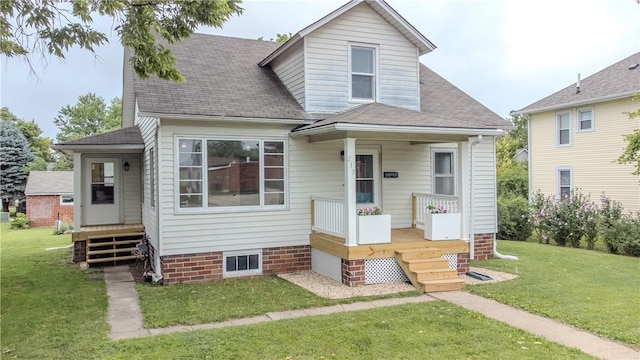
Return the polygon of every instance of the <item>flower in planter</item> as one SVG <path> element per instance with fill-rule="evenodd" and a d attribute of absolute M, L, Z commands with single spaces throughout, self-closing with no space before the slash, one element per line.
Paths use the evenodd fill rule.
<path fill-rule="evenodd" d="M 382 210 L 380 207 L 374 206 L 375 207 L 367 208 L 361 208 L 357 209 L 357 215 L 363 216 L 372 215 L 382 215 Z"/>
<path fill-rule="evenodd" d="M 450 212 L 447 209 L 440 205 L 428 205 L 427 208 L 428 211 L 433 214 L 441 214 Z"/>

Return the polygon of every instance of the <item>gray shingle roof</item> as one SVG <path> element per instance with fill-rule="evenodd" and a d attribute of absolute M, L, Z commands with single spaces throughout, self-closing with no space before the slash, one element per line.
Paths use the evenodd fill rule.
<path fill-rule="evenodd" d="M 135 89 L 140 111 L 145 112 L 167 114 L 242 117 L 284 119 L 308 119 L 313 117 L 304 111 L 277 78 L 270 68 L 260 67 L 258 63 L 277 48 L 279 43 L 201 34 L 194 34 L 188 39 L 168 47 L 177 59 L 177 66 L 186 79 L 186 83 L 175 83 L 154 77 L 144 80 L 135 78 Z"/>
<path fill-rule="evenodd" d="M 421 69 L 421 112 L 413 111 L 380 104 L 372 104 L 334 115 L 306 113 L 270 69 L 261 67 L 257 64 L 278 47 L 278 43 L 202 34 L 195 34 L 190 38 L 170 47 L 177 60 L 177 65 L 187 81 L 181 84 L 160 80 L 156 77 L 144 80 L 136 78 L 135 83 L 136 94 L 140 111 L 162 114 L 242 117 L 288 119 L 325 120 L 312 126 L 338 122 L 369 123 L 396 125 L 471 128 L 504 127 L 509 125 L 505 120 L 423 65 Z"/>
<path fill-rule="evenodd" d="M 640 91 L 640 65 L 634 69 L 630 69 L 631 65 L 640 63 L 640 51 L 580 81 L 580 92 L 576 92 L 576 83 L 570 85 L 563 89 L 527 106 L 522 109 L 517 111 L 517 113 L 527 113 L 542 109 L 561 107 L 563 105 L 577 103 L 585 103 L 612 96 L 630 94 L 636 91 Z"/>
<path fill-rule="evenodd" d="M 445 128 L 502 128 L 510 126 L 508 122 L 447 81 L 425 66 L 421 64 L 420 78 L 421 84 L 421 111 L 415 111 L 377 103 L 372 103 L 356 107 L 350 110 L 333 115 L 324 120 L 296 129 L 298 131 L 337 123 L 406 126 L 440 127 Z"/>
<path fill-rule="evenodd" d="M 144 145 L 143 139 L 137 126 L 130 127 L 121 129 L 99 134 L 58 144 L 56 145 Z"/>
<path fill-rule="evenodd" d="M 25 195 L 49 195 L 72 194 L 74 193 L 73 184 L 73 171 L 30 171 L 25 190 Z"/>

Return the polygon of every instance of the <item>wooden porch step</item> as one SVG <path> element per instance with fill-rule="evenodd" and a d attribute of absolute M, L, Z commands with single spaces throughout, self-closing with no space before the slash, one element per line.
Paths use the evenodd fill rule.
<path fill-rule="evenodd" d="M 447 279 L 443 280 L 437 280 L 421 281 L 419 282 L 424 292 L 433 292 L 454 291 L 458 291 L 463 289 L 465 285 L 465 281 L 461 279 Z"/>
<path fill-rule="evenodd" d="M 136 244 L 140 243 L 142 239 L 135 239 L 131 240 L 121 240 L 105 242 L 96 242 L 98 243 L 91 242 L 86 245 L 90 248 L 95 247 L 110 246 L 117 245 Z"/>
<path fill-rule="evenodd" d="M 117 256 L 113 257 L 99 258 L 87 259 L 87 263 L 90 264 L 100 263 L 113 262 L 128 260 L 133 260 L 139 258 L 135 255 L 129 255 L 127 256 Z"/>
<path fill-rule="evenodd" d="M 421 259 L 440 258 L 442 254 L 442 250 L 435 248 L 426 248 L 422 249 L 414 249 L 400 250 L 396 250 L 396 253 L 400 255 L 403 261 L 404 260 Z"/>
<path fill-rule="evenodd" d="M 440 257 L 438 258 L 418 259 L 414 259 L 404 260 L 408 265 L 410 270 L 413 271 L 428 269 L 440 268 L 444 268 L 448 267 L 448 260 Z"/>
<path fill-rule="evenodd" d="M 424 281 L 437 280 L 454 279 L 458 279 L 457 270 L 446 268 L 442 268 L 438 269 L 431 269 L 421 270 L 415 271 L 417 278 L 418 282 Z"/>
<path fill-rule="evenodd" d="M 142 237 L 144 236 L 144 232 L 132 232 L 130 233 L 117 233 L 105 235 L 98 235 L 88 236 L 87 239 L 90 240 L 94 241 L 102 239 L 107 240 L 117 238 L 134 237 L 138 237 L 136 236 Z"/>
<path fill-rule="evenodd" d="M 109 254 L 114 253 L 112 254 L 119 253 L 123 253 L 130 252 L 136 250 L 136 247 L 127 247 L 125 248 L 108 249 L 104 250 L 93 250 L 88 252 L 88 256 L 95 255 Z"/>

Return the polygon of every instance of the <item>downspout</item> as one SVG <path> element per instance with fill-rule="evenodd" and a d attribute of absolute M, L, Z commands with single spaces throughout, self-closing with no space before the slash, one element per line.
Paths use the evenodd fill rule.
<path fill-rule="evenodd" d="M 160 194 L 160 186 L 159 177 L 155 175 L 159 172 L 157 159 L 160 159 L 160 152 L 158 146 L 158 140 L 160 128 L 159 119 L 157 120 L 154 138 L 154 159 L 150 159 L 154 162 L 154 174 L 151 174 L 154 178 L 155 187 L 153 196 L 156 198 L 154 202 L 155 206 L 154 210 L 156 213 L 156 229 L 158 240 L 157 248 L 154 254 L 155 270 L 152 281 L 155 283 L 159 282 L 163 279 L 160 256 L 161 252 L 161 243 L 160 212 L 160 206 L 159 202 Z"/>
<path fill-rule="evenodd" d="M 470 237 L 469 235 L 470 243 L 470 249 L 469 253 L 470 257 L 470 260 L 474 260 L 475 256 L 475 244 L 474 221 L 474 192 L 475 158 L 475 154 L 474 149 L 475 145 L 482 141 L 482 135 L 478 135 L 476 139 L 470 142 L 470 183 L 469 198 L 470 220 L 469 227 Z"/>
<path fill-rule="evenodd" d="M 504 255 L 498 252 L 497 249 L 497 239 L 494 238 L 493 245 L 493 253 L 494 257 L 500 259 L 513 260 L 517 260 L 519 259 L 515 256 L 509 255 Z M 496 140 L 494 136 L 494 138 L 494 164 L 495 162 L 495 142 Z M 497 206 L 495 211 L 496 213 L 495 218 L 497 219 L 498 218 L 497 213 Z M 494 175 L 494 183 L 496 183 L 495 175 Z"/>

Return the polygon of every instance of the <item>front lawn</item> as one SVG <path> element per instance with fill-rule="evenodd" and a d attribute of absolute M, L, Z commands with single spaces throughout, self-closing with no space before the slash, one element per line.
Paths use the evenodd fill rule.
<path fill-rule="evenodd" d="M 303 318 L 205 331 L 197 331 L 114 342 L 108 339 L 109 326 L 106 321 L 107 296 L 101 269 L 82 272 L 76 264 L 71 264 L 71 249 L 45 251 L 45 248 L 68 245 L 70 241 L 69 235 L 52 236 L 52 228 L 21 230 L 9 230 L 5 223 L 0 228 L 1 323 L 0 350 L 2 359 L 162 359 L 299 358 L 367 359 L 372 358 L 476 358 L 480 359 L 511 358 L 588 358 L 584 354 L 544 340 L 445 302 L 415 304 L 364 311 Z M 284 303 L 277 294 L 262 292 L 250 294 L 256 304 Z M 226 296 L 218 293 L 206 304 L 201 304 L 201 311 Z M 265 289 L 273 285 L 274 278 L 267 278 L 255 288 Z M 275 288 L 284 289 L 291 285 L 282 285 L 278 279 Z M 189 299 L 188 294 L 182 294 L 183 299 Z M 290 296 L 286 291 L 280 297 Z M 309 306 L 320 305 L 310 302 Z"/>
<path fill-rule="evenodd" d="M 500 241 L 497 248 L 501 253 L 519 256 L 519 261 L 501 260 L 473 261 L 471 265 L 513 273 L 519 272 L 520 277 L 512 281 L 466 287 L 470 292 L 535 313 L 560 320 L 580 328 L 588 330 L 600 335 L 640 346 L 640 259 L 636 258 L 609 254 L 601 252 L 524 242 Z"/>

